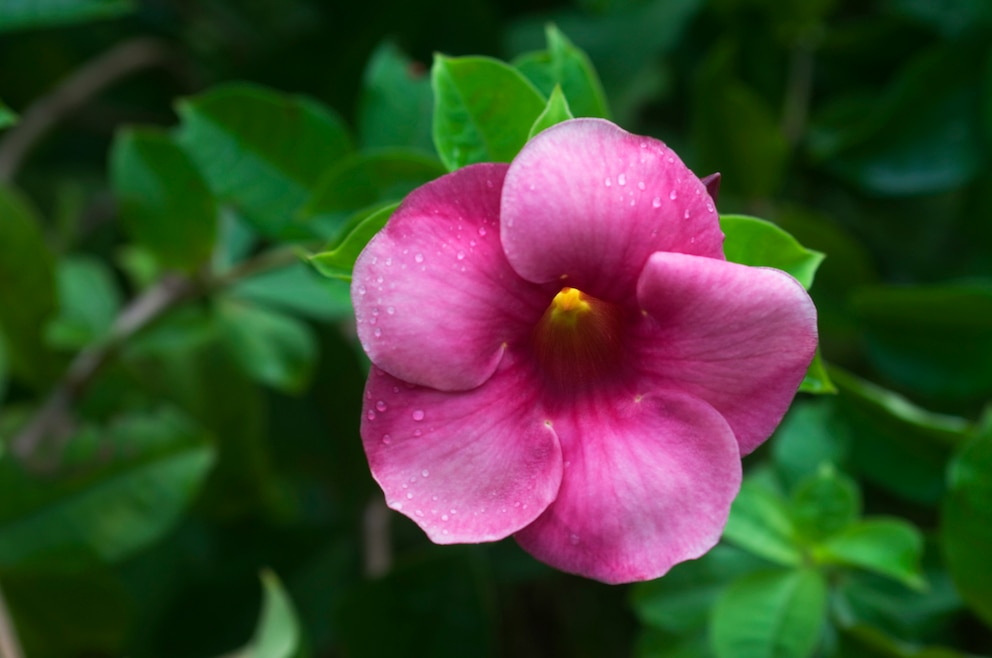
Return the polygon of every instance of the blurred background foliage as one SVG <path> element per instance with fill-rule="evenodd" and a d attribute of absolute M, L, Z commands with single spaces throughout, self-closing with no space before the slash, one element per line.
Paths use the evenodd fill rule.
<path fill-rule="evenodd" d="M 126 656 L 538 656 L 940 658 L 992 654 L 992 418 L 983 408 L 992 395 L 992 9 L 987 0 L 378 0 L 350 3 L 309 0 L 0 0 L 0 654 L 14 637 L 31 658 Z M 319 268 L 346 277 L 348 258 L 405 192 L 469 158 L 432 140 L 433 53 L 494 56 L 513 63 L 536 87 L 513 102 L 538 112 L 558 81 L 575 116 L 609 113 L 625 129 L 662 138 L 700 175 L 721 171 L 720 211 L 765 217 L 826 256 L 812 285 L 828 372 L 816 397 L 801 394 L 773 440 L 745 461 L 748 477 L 720 547 L 653 583 L 614 588 L 555 572 L 526 556 L 512 541 L 468 547 L 433 547 L 411 522 L 384 509 L 361 452 L 358 417 L 366 365 L 354 338 L 347 282 L 319 276 L 302 258 L 326 245 L 339 247 Z M 581 62 L 586 52 L 606 94 L 572 93 L 555 61 Z M 464 61 L 442 58 L 448 74 Z"/>

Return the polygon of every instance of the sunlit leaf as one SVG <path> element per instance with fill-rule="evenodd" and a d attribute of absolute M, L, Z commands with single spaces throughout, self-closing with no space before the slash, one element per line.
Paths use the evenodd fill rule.
<path fill-rule="evenodd" d="M 303 262 L 298 262 L 289 266 L 273 270 L 239 281 L 230 287 L 227 292 L 231 297 L 266 306 L 316 320 L 332 321 L 350 317 L 352 313 L 349 288 L 345 283 L 321 277 Z"/>
<path fill-rule="evenodd" d="M 609 118 L 609 113 L 606 98 L 597 74 L 588 57 L 579 49 L 552 23 L 546 27 L 547 50 L 525 54 L 513 61 L 513 65 L 522 73 L 546 96 L 550 98 L 555 88 L 560 87 L 566 103 L 574 116 Z"/>
<path fill-rule="evenodd" d="M 270 571 L 264 571 L 261 576 L 264 592 L 263 605 L 253 638 L 248 645 L 229 658 L 298 658 L 303 655 L 301 637 L 301 630 L 291 601 L 276 574 Z"/>
<path fill-rule="evenodd" d="M 370 211 L 356 214 L 355 221 L 351 223 L 352 228 L 345 236 L 341 242 L 328 251 L 322 252 L 310 257 L 309 261 L 322 275 L 332 278 L 350 281 L 355 262 L 369 240 L 383 228 L 398 204 L 391 204 L 384 207 L 371 209 Z"/>
<path fill-rule="evenodd" d="M 895 579 L 910 587 L 919 588 L 926 586 L 919 567 L 923 549 L 923 537 L 919 530 L 906 521 L 899 519 L 870 518 L 849 526 L 825 540 L 816 550 L 816 556 L 821 561 L 860 568 Z"/>
<path fill-rule="evenodd" d="M 710 633 L 712 645 L 718 658 L 803 658 L 811 655 L 816 647 L 824 620 L 827 598 L 826 584 L 820 574 L 814 570 L 801 569 L 793 571 L 765 571 L 746 576 L 733 584 L 721 597 L 714 608 Z"/>
<path fill-rule="evenodd" d="M 289 233 L 297 212 L 306 202 L 324 173 L 352 151 L 350 139 L 342 121 L 326 107 L 304 97 L 288 96 L 261 87 L 244 84 L 227 84 L 179 102 L 176 108 L 183 122 L 178 132 L 179 142 L 190 155 L 215 195 L 221 200 L 233 205 L 265 234 L 275 236 Z"/>
<path fill-rule="evenodd" d="M 450 58 L 437 54 L 432 69 L 432 80 L 435 102 L 433 125 L 434 142 L 441 159 L 450 171 L 476 162 L 510 162 L 524 145 L 534 122 L 544 109 L 545 100 L 533 85 L 516 70 L 498 60 L 482 57 Z"/>
<path fill-rule="evenodd" d="M 544 111 L 537 117 L 529 133 L 529 138 L 533 138 L 537 134 L 545 129 L 563 121 L 573 118 L 568 103 L 559 86 L 555 86 L 551 93 Z"/>
<path fill-rule="evenodd" d="M 80 349 L 89 343 L 106 338 L 109 334 L 114 321 L 122 304 L 122 295 L 112 273 L 104 263 L 94 258 L 80 256 L 64 259 L 59 262 L 57 274 L 60 304 L 59 316 L 47 327 L 46 338 L 55 346 L 63 348 Z"/>
<path fill-rule="evenodd" d="M 807 540 L 814 542 L 830 537 L 850 527 L 861 516 L 861 495 L 856 483 L 829 464 L 823 464 L 818 471 L 799 482 L 792 496 L 792 517 L 798 533 Z"/>
<path fill-rule="evenodd" d="M 787 566 L 802 564 L 802 553 L 797 543 L 795 530 L 791 516 L 785 502 L 775 493 L 749 480 L 745 480 L 737 497 L 732 504 L 730 515 L 723 535 L 724 539 L 756 555 Z"/>

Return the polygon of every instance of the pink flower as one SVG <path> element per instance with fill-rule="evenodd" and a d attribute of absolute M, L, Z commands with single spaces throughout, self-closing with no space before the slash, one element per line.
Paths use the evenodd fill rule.
<path fill-rule="evenodd" d="M 817 341 L 814 305 L 799 283 L 780 271 L 725 262 L 717 214 L 704 184 L 660 141 L 629 134 L 604 120 L 577 119 L 554 126 L 530 141 L 511 164 L 477 164 L 454 172 L 413 191 L 358 259 L 351 287 L 360 340 L 373 365 L 366 389 L 361 432 L 372 473 L 384 491 L 388 505 L 412 519 L 437 543 L 494 541 L 512 535 L 530 553 L 558 569 L 613 583 L 656 578 L 678 562 L 700 556 L 718 541 L 741 480 L 741 458 L 767 439 L 786 411 L 811 360 Z"/>

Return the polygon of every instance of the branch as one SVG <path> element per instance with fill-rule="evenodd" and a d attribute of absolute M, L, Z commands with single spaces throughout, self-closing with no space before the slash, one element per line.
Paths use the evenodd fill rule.
<path fill-rule="evenodd" d="M 35 459 L 48 441 L 55 454 L 59 453 L 72 432 L 72 408 L 105 365 L 112 360 L 126 342 L 169 310 L 191 299 L 227 287 L 240 280 L 262 272 L 287 266 L 298 258 L 299 248 L 290 246 L 263 253 L 240 264 L 224 274 L 205 282 L 176 274 L 166 275 L 155 285 L 137 297 L 123 309 L 116 319 L 108 337 L 81 350 L 73 360 L 46 400 L 11 442 L 11 451 L 24 462 Z"/>
<path fill-rule="evenodd" d="M 49 94 L 36 100 L 22 114 L 20 121 L 0 140 L 0 181 L 11 180 L 24 159 L 36 143 L 55 125 L 113 83 L 142 69 L 157 66 L 167 66 L 175 60 L 175 54 L 162 42 L 150 38 L 140 37 L 119 44 L 89 61 L 64 80 Z"/>
<path fill-rule="evenodd" d="M 23 658 L 24 654 L 21 648 L 18 637 L 7 607 L 2 591 L 0 591 L 0 657 L 5 658 Z"/>

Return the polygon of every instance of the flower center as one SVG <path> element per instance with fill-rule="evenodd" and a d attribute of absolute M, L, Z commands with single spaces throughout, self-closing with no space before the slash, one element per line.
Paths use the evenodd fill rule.
<path fill-rule="evenodd" d="M 586 294 L 575 288 L 565 287 L 556 295 L 536 326 L 533 335 L 536 356 L 542 371 L 553 385 L 562 390 L 570 391 L 585 388 L 609 377 L 617 371 L 621 349 L 622 317 L 619 307 Z"/>

